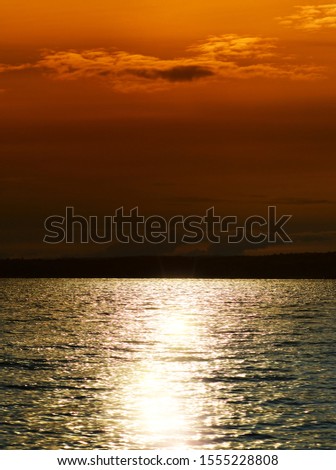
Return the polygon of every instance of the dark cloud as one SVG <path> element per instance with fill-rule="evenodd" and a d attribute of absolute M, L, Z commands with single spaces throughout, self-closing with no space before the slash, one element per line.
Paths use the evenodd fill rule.
<path fill-rule="evenodd" d="M 193 80 L 211 76 L 215 75 L 215 72 L 214 72 L 208 68 L 195 65 L 183 65 L 179 66 L 175 66 L 167 69 L 162 69 L 162 70 L 153 68 L 151 69 L 126 69 L 125 73 L 150 80 L 163 79 L 172 82 L 188 82 Z"/>
<path fill-rule="evenodd" d="M 160 78 L 166 79 L 172 82 L 191 81 L 197 79 L 212 76 L 216 74 L 208 68 L 203 67 L 199 66 L 195 66 L 189 65 L 191 66 L 177 66 L 170 68 L 172 69 L 164 70 L 160 71 L 159 74 Z"/>

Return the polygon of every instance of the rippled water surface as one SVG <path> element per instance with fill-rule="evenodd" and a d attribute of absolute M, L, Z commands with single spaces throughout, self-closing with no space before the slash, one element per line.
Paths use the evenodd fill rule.
<path fill-rule="evenodd" d="M 336 449 L 336 324 L 335 281 L 225 280 L 185 280 L 171 279 L 127 280 L 89 279 L 21 280 L 0 280 L 1 354 L 0 359 L 0 449 L 152 449 L 181 447 L 199 449 Z"/>

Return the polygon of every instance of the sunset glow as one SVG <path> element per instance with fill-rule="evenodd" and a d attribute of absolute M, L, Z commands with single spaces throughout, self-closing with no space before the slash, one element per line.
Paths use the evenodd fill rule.
<path fill-rule="evenodd" d="M 137 207 L 149 214 L 196 214 L 213 205 L 220 212 L 244 217 L 264 213 L 268 205 L 277 205 L 282 212 L 293 215 L 292 232 L 295 242 L 292 248 L 258 247 L 258 251 L 335 251 L 335 144 L 336 100 L 334 46 L 336 39 L 336 4 L 298 4 L 292 0 L 224 2 L 220 0 L 181 2 L 101 0 L 94 2 L 65 1 L 49 2 L 16 0 L 3 2 L 0 59 L 0 144 L 1 160 L 0 191 L 6 203 L 1 206 L 1 257 L 30 257 L 77 254 L 75 247 L 46 247 L 43 243 L 43 219 L 71 205 L 83 214 L 108 215 L 118 206 Z M 86 247 L 79 254 L 93 254 L 94 248 Z M 254 248 L 243 246 L 239 252 L 249 254 Z"/>

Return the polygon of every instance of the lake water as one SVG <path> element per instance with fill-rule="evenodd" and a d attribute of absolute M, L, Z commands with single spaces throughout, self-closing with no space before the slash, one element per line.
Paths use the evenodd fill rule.
<path fill-rule="evenodd" d="M 0 449 L 160 449 L 336 449 L 336 281 L 278 280 L 198 280 L 162 279 L 132 280 L 98 279 L 2 280 L 0 286 L 1 353 L 0 358 Z"/>

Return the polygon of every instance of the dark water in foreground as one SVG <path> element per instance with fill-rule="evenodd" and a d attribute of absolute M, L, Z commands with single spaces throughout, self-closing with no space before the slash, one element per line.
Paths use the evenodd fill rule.
<path fill-rule="evenodd" d="M 224 280 L 170 280 L 162 279 L 140 280 L 0 280 L 0 449 L 143 449 L 172 448 L 214 449 L 336 449 L 336 281 Z"/>

